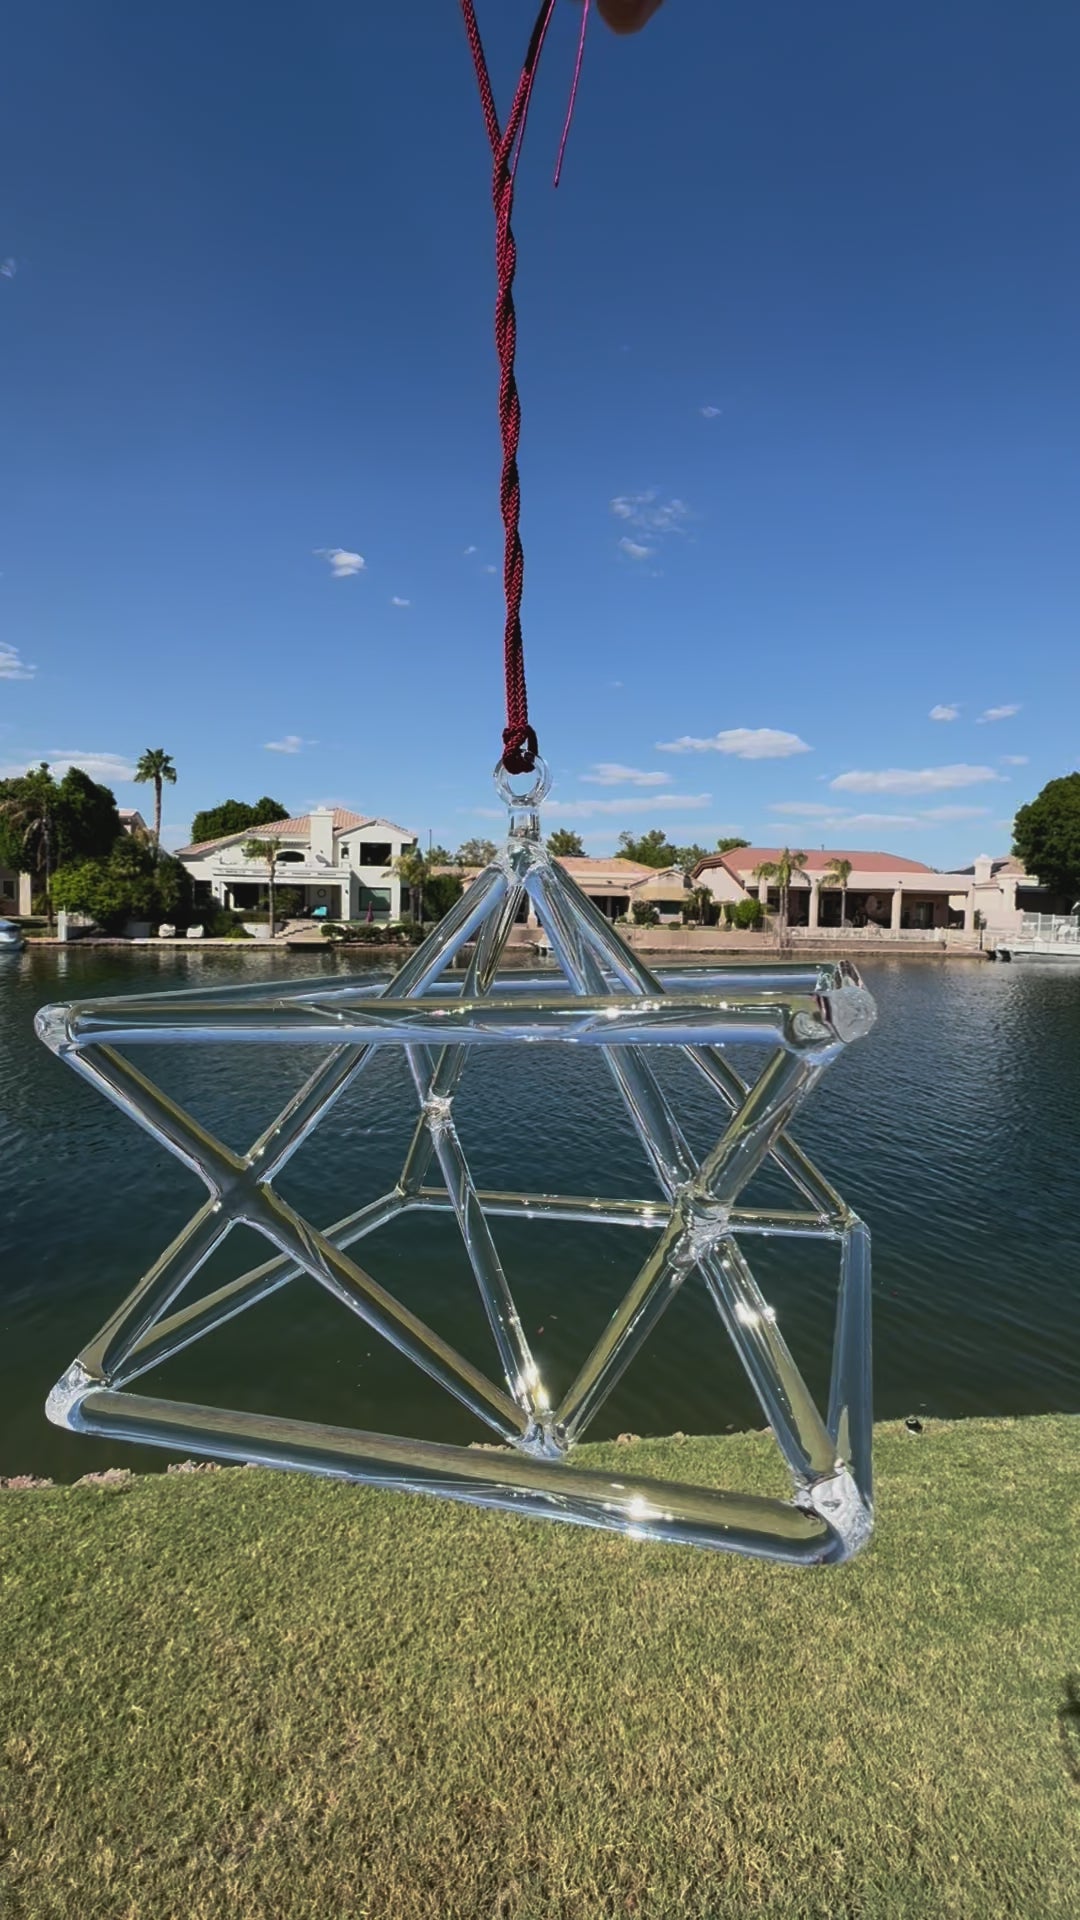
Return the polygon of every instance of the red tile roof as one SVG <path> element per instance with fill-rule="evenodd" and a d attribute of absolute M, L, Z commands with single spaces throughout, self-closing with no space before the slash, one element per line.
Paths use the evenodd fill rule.
<path fill-rule="evenodd" d="M 557 862 L 576 879 L 599 877 L 601 872 L 628 882 L 648 875 L 656 870 L 647 865 L 619 856 L 600 858 L 576 856 L 556 856 Z"/>
<path fill-rule="evenodd" d="M 198 855 L 241 839 L 258 838 L 309 838 L 311 831 L 311 814 L 268 823 L 182 848 L 177 857 Z M 335 835 L 374 825 L 385 826 L 404 839 L 414 838 L 407 830 L 374 816 L 361 816 L 343 808 L 334 808 L 333 813 L 333 831 Z"/>
<path fill-rule="evenodd" d="M 835 860 L 849 860 L 854 872 L 891 873 L 930 873 L 936 871 L 925 864 L 902 857 L 871 850 L 807 849 L 805 872 L 813 874 L 821 873 Z M 693 870 L 695 876 L 706 869 L 724 866 L 736 879 L 763 864 L 777 861 L 783 849 L 776 847 L 744 847 L 703 857 Z"/>

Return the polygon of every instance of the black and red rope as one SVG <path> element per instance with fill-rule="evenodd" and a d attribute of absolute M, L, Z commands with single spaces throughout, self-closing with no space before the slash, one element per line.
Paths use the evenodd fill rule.
<path fill-rule="evenodd" d="M 520 532 L 520 481 L 517 457 L 521 422 L 520 402 L 515 374 L 516 322 L 513 292 L 517 253 L 511 222 L 515 169 L 540 56 L 557 0 L 542 0 L 505 127 L 500 128 L 473 0 L 460 0 L 477 79 L 485 124 L 493 156 L 492 193 L 496 219 L 496 266 L 497 284 L 495 335 L 499 364 L 499 417 L 503 451 L 500 500 L 504 531 L 504 587 L 506 607 L 504 662 L 507 724 L 503 732 L 502 766 L 511 774 L 531 772 L 538 752 L 537 737 L 529 721 L 521 616 L 524 581 L 524 558 Z M 580 45 L 566 126 L 572 113 L 581 61 Z M 589 6 L 585 0 L 582 23 L 582 45 Z M 566 136 L 565 128 L 556 171 L 556 184 Z"/>

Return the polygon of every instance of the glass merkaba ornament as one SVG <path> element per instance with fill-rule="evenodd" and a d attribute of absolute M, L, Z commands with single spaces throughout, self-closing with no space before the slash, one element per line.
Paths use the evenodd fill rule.
<path fill-rule="evenodd" d="M 338 979 L 271 984 L 257 998 L 224 989 L 48 1007 L 37 1018 L 44 1042 L 205 1182 L 209 1198 L 50 1393 L 49 1419 L 75 1431 L 349 1479 L 645 1537 L 805 1564 L 844 1561 L 864 1544 L 872 1528 L 869 1232 L 784 1130 L 831 1061 L 874 1023 L 874 1002 L 848 964 L 761 965 L 655 976 L 543 848 L 537 810 L 549 783 L 543 762 L 525 795 L 495 772 L 510 814 L 508 842 L 387 987 Z M 473 1412 L 502 1446 L 466 1447 L 151 1398 L 129 1391 L 138 1376 L 306 1273 Z M 574 1467 L 573 1450 L 681 1286 L 693 1277 L 708 1290 L 720 1338 L 732 1341 L 792 1478 L 791 1501 Z M 640 1200 L 476 1190 L 454 1118 L 454 1096 L 474 1046 L 521 1048 L 538 1042 L 598 1049 L 655 1174 L 656 1194 Z M 611 1225 L 648 1230 L 648 1252 L 627 1293 L 558 1405 L 548 1397 L 491 1230 L 498 1217 Z M 275 1192 L 274 1178 L 385 1046 L 404 1048 L 419 1105 L 418 1121 L 396 1187 L 320 1232 Z M 231 1152 L 125 1057 L 143 1045 L 189 1047 L 226 1042 L 326 1048 L 326 1058 L 244 1157 Z M 454 1216 L 482 1299 L 498 1364 L 486 1375 L 389 1293 L 348 1251 L 366 1235 L 416 1208 Z M 836 1242 L 840 1270 L 828 1409 L 819 1412 L 747 1261 L 743 1243 L 762 1235 Z M 691 1151 L 649 1058 L 655 1047 L 680 1047 L 717 1099 L 717 1142 L 703 1157 Z M 268 1240 L 273 1256 L 228 1284 L 183 1305 L 187 1284 L 237 1223 Z M 561 969 L 563 982 L 498 975 L 500 957 L 526 897 Z M 786 1210 L 740 1207 L 742 1190 L 767 1159 L 788 1178 L 799 1204 Z M 726 1055 L 731 1046 L 762 1048 L 767 1061 L 749 1087 Z M 455 959 L 466 968 L 449 986 L 444 976 Z"/>

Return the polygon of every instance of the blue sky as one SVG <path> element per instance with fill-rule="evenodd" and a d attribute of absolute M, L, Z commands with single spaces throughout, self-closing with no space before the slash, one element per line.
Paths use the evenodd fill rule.
<path fill-rule="evenodd" d="M 973 0 L 895 8 L 671 0 L 641 37 L 619 41 L 593 22 L 562 187 L 550 183 L 576 45 L 577 7 L 565 0 L 549 39 L 519 177 L 517 214 L 526 645 L 533 719 L 557 779 L 548 819 L 577 826 L 592 853 L 655 823 L 681 843 L 738 831 L 756 842 L 884 848 L 946 866 L 1006 848 L 1014 808 L 1076 762 L 1080 440 L 1080 147 L 1075 108 L 1080 9 Z M 167 840 L 180 845 L 195 808 L 271 791 L 296 812 L 326 801 L 384 814 L 450 845 L 498 827 L 490 775 L 501 734 L 501 560 L 487 149 L 456 3 L 152 8 L 42 0 L 9 22 L 0 175 L 0 770 L 74 757 L 137 804 L 125 777 L 143 746 L 165 745 L 181 773 L 166 801 Z M 479 11 L 503 103 L 528 32 L 533 0 L 482 0 Z"/>

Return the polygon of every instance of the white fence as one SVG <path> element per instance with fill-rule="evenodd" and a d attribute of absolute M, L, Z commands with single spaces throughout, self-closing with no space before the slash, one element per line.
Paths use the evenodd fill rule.
<path fill-rule="evenodd" d="M 1080 944 L 1080 915 L 1060 916 L 1039 913 L 1031 914 L 1025 913 L 1022 920 L 1021 938 L 1025 940 L 1036 940 L 1051 941 L 1057 945 L 1072 943 Z"/>

